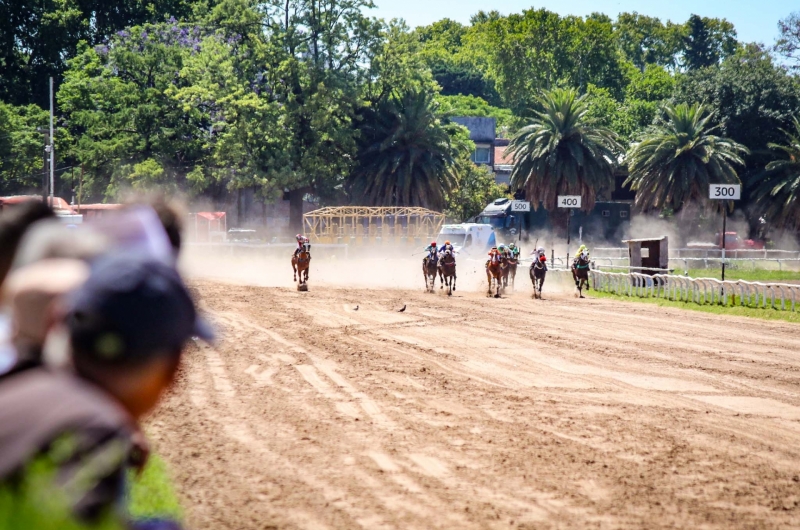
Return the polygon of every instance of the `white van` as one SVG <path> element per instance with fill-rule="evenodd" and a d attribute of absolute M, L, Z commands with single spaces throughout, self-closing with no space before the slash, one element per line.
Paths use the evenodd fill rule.
<path fill-rule="evenodd" d="M 437 239 L 437 243 L 441 246 L 445 241 L 449 240 L 460 257 L 464 257 L 479 258 L 486 255 L 491 247 L 496 245 L 496 237 L 492 226 L 488 224 L 466 223 L 460 224 L 444 225 L 441 230 Z"/>

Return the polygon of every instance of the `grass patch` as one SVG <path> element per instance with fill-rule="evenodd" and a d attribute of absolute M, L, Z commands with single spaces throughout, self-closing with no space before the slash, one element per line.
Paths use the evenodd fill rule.
<path fill-rule="evenodd" d="M 659 298 L 642 298 L 634 296 L 630 297 L 591 290 L 586 294 L 593 298 L 600 298 L 631 302 L 654 304 L 660 307 L 669 307 L 722 315 L 740 316 L 768 320 L 780 320 L 800 324 L 800 312 L 782 311 L 769 308 L 760 309 L 748 307 L 715 305 L 711 304 L 699 304 L 687 302 L 666 300 Z"/>
<path fill-rule="evenodd" d="M 134 519 L 151 518 L 165 518 L 182 520 L 183 512 L 173 488 L 165 462 L 156 455 L 152 455 L 141 476 L 130 475 L 131 487 L 129 498 L 129 512 Z"/>
<path fill-rule="evenodd" d="M 726 267 L 726 280 L 731 281 L 741 280 L 748 281 L 754 281 L 768 283 L 778 283 L 790 281 L 800 281 L 800 271 L 786 271 L 759 269 L 743 268 L 732 269 Z M 721 269 L 689 269 L 688 277 L 697 278 L 710 278 L 721 279 Z M 676 273 L 681 273 L 684 271 L 676 269 Z"/>

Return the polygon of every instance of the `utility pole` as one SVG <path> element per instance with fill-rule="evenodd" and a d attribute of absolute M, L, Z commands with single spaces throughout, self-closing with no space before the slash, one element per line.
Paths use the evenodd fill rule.
<path fill-rule="evenodd" d="M 54 137 L 54 106 L 53 83 L 53 77 L 49 77 L 49 84 L 50 114 L 49 132 L 50 176 L 49 182 L 50 200 L 50 206 L 54 207 L 54 164 L 55 160 Z"/>
<path fill-rule="evenodd" d="M 42 183 L 42 198 L 43 202 L 47 203 L 48 193 L 48 170 L 50 147 L 49 133 L 47 130 L 43 130 L 39 129 L 39 130 L 44 136 L 45 142 L 43 158 Z"/>

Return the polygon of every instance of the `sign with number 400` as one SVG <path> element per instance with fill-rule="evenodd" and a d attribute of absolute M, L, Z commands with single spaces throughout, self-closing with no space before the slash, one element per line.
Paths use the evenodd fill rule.
<path fill-rule="evenodd" d="M 711 184 L 709 190 L 709 198 L 713 200 L 740 200 L 741 196 L 741 186 L 738 184 Z"/>
<path fill-rule="evenodd" d="M 557 206 L 560 208 L 580 208 L 582 204 L 582 196 L 572 196 L 566 195 L 564 196 L 558 196 L 557 201 Z"/>

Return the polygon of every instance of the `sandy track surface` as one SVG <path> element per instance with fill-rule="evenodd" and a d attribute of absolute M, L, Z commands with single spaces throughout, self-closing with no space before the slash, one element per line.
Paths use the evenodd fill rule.
<path fill-rule="evenodd" d="M 302 294 L 292 289 L 244 286 L 205 280 L 193 284 L 206 309 L 224 335 L 216 347 L 196 346 L 189 351 L 179 385 L 152 420 L 149 428 L 157 449 L 171 465 L 192 529 L 332 528 L 787 528 L 800 526 L 800 328 L 790 324 L 733 318 L 604 300 L 578 300 L 561 294 L 539 302 L 522 293 L 499 300 L 461 291 L 451 298 L 416 291 L 320 288 Z"/>

